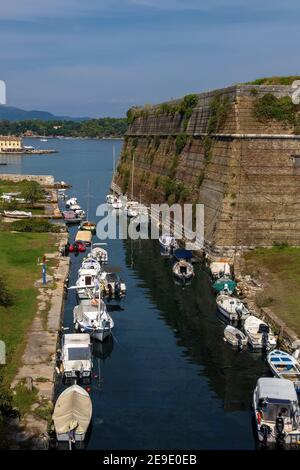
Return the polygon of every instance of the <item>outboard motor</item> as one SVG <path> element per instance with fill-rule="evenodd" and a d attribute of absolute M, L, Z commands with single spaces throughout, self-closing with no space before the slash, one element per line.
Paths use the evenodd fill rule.
<path fill-rule="evenodd" d="M 269 426 L 265 424 L 263 424 L 260 428 L 260 432 L 262 433 L 263 439 L 263 445 L 267 445 L 268 436 L 271 434 L 271 430 Z"/>
<path fill-rule="evenodd" d="M 282 413 L 279 413 L 277 418 L 276 419 L 275 425 L 276 439 L 276 443 L 280 445 L 284 444 L 285 439 L 286 435 L 284 431 L 284 420 L 282 416 Z"/>
<path fill-rule="evenodd" d="M 238 341 L 238 351 L 241 351 L 243 349 L 242 336 L 239 334 L 237 334 L 236 337 Z"/>
<path fill-rule="evenodd" d="M 268 326 L 263 324 L 260 324 L 258 332 L 262 334 L 262 346 L 267 352 L 270 348 L 269 337 L 269 333 L 270 331 Z"/>

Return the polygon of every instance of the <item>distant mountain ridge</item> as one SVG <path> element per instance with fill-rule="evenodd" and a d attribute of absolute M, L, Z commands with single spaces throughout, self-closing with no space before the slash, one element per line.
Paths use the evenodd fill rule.
<path fill-rule="evenodd" d="M 0 105 L 0 120 L 19 121 L 30 120 L 37 119 L 35 120 L 50 121 L 56 120 L 63 121 L 74 121 L 79 122 L 88 120 L 92 119 L 89 117 L 79 117 L 61 116 L 57 116 L 49 112 L 45 111 L 33 110 L 29 110 L 29 111 L 14 107 L 5 105 Z"/>

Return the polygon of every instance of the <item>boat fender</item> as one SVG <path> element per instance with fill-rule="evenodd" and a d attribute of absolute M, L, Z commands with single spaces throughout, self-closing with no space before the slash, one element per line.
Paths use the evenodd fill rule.
<path fill-rule="evenodd" d="M 260 425 L 263 419 L 263 412 L 261 411 L 257 411 L 256 415 L 257 417 L 257 421 L 259 425 Z M 262 425 L 261 429 L 262 431 L 262 427 L 263 427 Z"/>

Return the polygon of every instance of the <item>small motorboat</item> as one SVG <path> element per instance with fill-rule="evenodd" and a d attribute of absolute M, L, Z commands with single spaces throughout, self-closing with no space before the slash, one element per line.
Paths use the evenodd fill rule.
<path fill-rule="evenodd" d="M 245 336 L 243 332 L 231 325 L 227 325 L 225 329 L 224 330 L 224 339 L 234 347 L 236 347 L 239 349 L 243 349 L 247 344 L 248 340 L 246 336 Z"/>
<path fill-rule="evenodd" d="M 161 247 L 164 251 L 165 252 L 170 253 L 177 249 L 178 248 L 178 244 L 174 236 L 163 234 L 163 235 L 159 237 L 159 242 Z"/>
<path fill-rule="evenodd" d="M 286 379 L 292 381 L 298 394 L 300 391 L 300 365 L 296 358 L 286 352 L 277 349 L 270 352 L 267 357 L 267 361 L 269 365 L 271 370 L 276 377 Z"/>
<path fill-rule="evenodd" d="M 69 252 L 77 253 L 81 253 L 86 251 L 86 245 L 80 241 L 75 241 L 75 242 L 69 245 Z"/>
<path fill-rule="evenodd" d="M 212 262 L 210 265 L 210 272 L 213 279 L 226 278 L 230 278 L 231 274 L 231 271 L 230 264 L 226 262 L 220 261 L 216 262 Z"/>
<path fill-rule="evenodd" d="M 32 217 L 32 213 L 31 212 L 14 210 L 15 211 L 10 211 L 4 210 L 4 216 L 9 218 L 22 219 L 30 218 Z"/>
<path fill-rule="evenodd" d="M 273 443 L 282 444 L 298 444 L 300 440 L 300 422 L 299 420 L 300 412 L 297 395 L 294 387 L 291 381 L 284 379 L 265 377 L 267 378 L 259 378 L 253 394 L 253 407 L 255 418 L 255 423 L 259 441 L 266 445 Z"/>
<path fill-rule="evenodd" d="M 87 256 L 89 256 L 96 259 L 102 264 L 106 264 L 108 261 L 108 252 L 103 248 L 94 245 L 97 245 L 95 244 L 94 244 L 90 254 Z"/>
<path fill-rule="evenodd" d="M 76 282 L 77 295 L 79 299 L 86 299 L 90 298 L 90 293 L 94 288 L 98 288 L 99 284 L 99 275 L 97 271 L 93 269 L 81 269 L 80 272 L 79 276 Z"/>
<path fill-rule="evenodd" d="M 71 210 L 67 210 L 62 212 L 63 217 L 66 224 L 74 224 L 78 223 L 79 220 L 75 212 L 76 211 Z"/>
<path fill-rule="evenodd" d="M 116 197 L 115 197 L 112 202 L 111 204 L 113 209 L 121 209 L 123 206 L 122 200 L 120 198 Z"/>
<path fill-rule="evenodd" d="M 87 230 L 78 230 L 78 231 L 75 237 L 75 241 L 79 241 L 83 243 L 87 246 L 91 245 L 93 235 L 91 231 Z"/>
<path fill-rule="evenodd" d="M 76 384 L 66 389 L 61 393 L 56 402 L 53 415 L 52 417 L 57 438 L 57 441 L 61 442 L 65 441 L 70 443 L 70 449 L 73 443 L 84 440 L 92 417 L 92 404 L 91 399 L 87 391 L 78 385 Z"/>
<path fill-rule="evenodd" d="M 114 326 L 113 320 L 107 311 L 104 301 L 100 298 L 96 299 L 89 299 L 83 300 L 73 309 L 73 318 L 75 330 L 84 333 L 88 333 L 91 337 L 101 341 L 103 341 L 111 335 L 111 331 Z"/>
<path fill-rule="evenodd" d="M 115 196 L 112 194 L 108 194 L 106 197 L 106 203 L 108 204 L 112 204 L 114 202 Z"/>
<path fill-rule="evenodd" d="M 90 221 L 85 221 L 80 224 L 80 230 L 85 231 L 95 232 L 96 230 L 96 224 Z"/>
<path fill-rule="evenodd" d="M 213 289 L 214 289 L 216 293 L 222 293 L 233 294 L 235 290 L 236 286 L 236 282 L 229 278 L 224 278 L 224 277 L 216 280 L 213 285 Z"/>
<path fill-rule="evenodd" d="M 277 341 L 269 326 L 264 322 L 260 319 L 250 314 L 246 319 L 243 326 L 245 334 L 248 338 L 248 342 L 253 349 L 263 349 L 268 350 L 272 349 L 276 347 Z"/>
<path fill-rule="evenodd" d="M 216 299 L 217 306 L 219 311 L 230 321 L 234 321 L 245 320 L 250 314 L 249 310 L 245 306 L 238 298 L 230 296 L 226 294 L 219 294 Z"/>
<path fill-rule="evenodd" d="M 78 203 L 78 201 L 76 197 L 71 197 L 73 198 L 68 199 L 65 204 L 66 204 L 66 207 L 69 208 L 72 206 L 77 205 Z"/>
<path fill-rule="evenodd" d="M 108 267 L 105 271 L 101 273 L 100 280 L 103 292 L 105 296 L 112 297 L 123 297 L 126 293 L 126 285 L 119 275 L 118 273 L 119 269 L 117 268 L 112 268 Z"/>
<path fill-rule="evenodd" d="M 128 201 L 125 206 L 124 209 L 124 211 L 128 218 L 133 218 L 138 216 L 139 214 L 139 209 L 140 203 L 137 201 Z"/>
<path fill-rule="evenodd" d="M 63 375 L 67 379 L 71 378 L 80 379 L 89 378 L 91 375 L 92 363 L 91 340 L 89 334 L 65 334 L 62 338 L 61 361 L 61 367 Z"/>
<path fill-rule="evenodd" d="M 182 259 L 174 264 L 172 269 L 174 276 L 182 280 L 182 281 L 191 279 L 194 275 L 194 270 L 193 265 L 189 262 L 185 260 Z"/>
<path fill-rule="evenodd" d="M 101 271 L 101 266 L 98 260 L 95 259 L 91 257 L 88 257 L 84 259 L 81 266 L 78 271 L 79 275 L 84 272 L 86 272 L 89 270 L 96 275 L 100 273 Z"/>

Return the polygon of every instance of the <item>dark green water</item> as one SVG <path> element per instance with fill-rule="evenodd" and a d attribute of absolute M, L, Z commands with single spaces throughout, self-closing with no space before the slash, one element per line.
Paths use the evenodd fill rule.
<path fill-rule="evenodd" d="M 109 240 L 108 245 L 110 264 L 122 266 L 122 275 L 127 285 L 128 293 L 121 307 L 125 309 L 111 312 L 115 322 L 114 344 L 108 343 L 103 347 L 98 347 L 94 361 L 95 373 L 101 376 L 93 379 L 91 395 L 93 402 L 93 424 L 88 449 L 255 449 L 255 440 L 252 428 L 250 407 L 252 392 L 258 377 L 267 374 L 267 367 L 261 355 L 234 351 L 223 341 L 224 325 L 216 313 L 215 301 L 206 271 L 197 266 L 197 275 L 191 286 L 183 290 L 173 282 L 170 261 L 161 258 L 157 241 L 133 241 Z M 112 142 L 85 140 L 55 140 L 43 144 L 34 140 L 34 145 L 46 145 L 59 150 L 59 154 L 44 156 L 9 157 L 1 157 L 0 161 L 9 161 L 9 165 L 0 168 L 3 173 L 14 172 L 28 174 L 53 174 L 56 179 L 70 182 L 73 186 L 68 194 L 77 196 L 84 209 L 86 204 L 87 186 L 90 179 L 90 218 L 96 220 L 96 207 L 105 200 L 112 176 Z M 70 291 L 66 303 L 64 325 L 72 326 L 72 311 L 76 301 L 74 291 Z M 81 263 L 80 257 L 72 257 L 71 283 L 75 283 L 77 271 Z M 122 142 L 115 142 L 116 150 L 120 150 Z M 77 231 L 73 227 L 71 237 Z"/>

